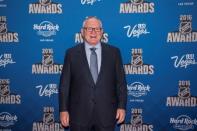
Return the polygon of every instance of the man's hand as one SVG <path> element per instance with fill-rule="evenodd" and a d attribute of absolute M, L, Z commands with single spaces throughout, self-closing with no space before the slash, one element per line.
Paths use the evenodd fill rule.
<path fill-rule="evenodd" d="M 60 112 L 60 119 L 61 123 L 64 127 L 68 127 L 69 125 L 69 114 L 66 110 L 65 112 Z"/>
<path fill-rule="evenodd" d="M 123 109 L 117 109 L 116 117 L 117 121 L 118 124 L 122 123 L 124 121 L 125 117 L 125 110 Z"/>

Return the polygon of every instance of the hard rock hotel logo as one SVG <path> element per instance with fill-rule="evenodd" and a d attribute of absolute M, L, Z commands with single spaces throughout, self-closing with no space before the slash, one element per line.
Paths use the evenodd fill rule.
<path fill-rule="evenodd" d="M 4 8 L 7 7 L 7 3 L 6 5 L 5 0 L 0 0 L 0 8 Z"/>
<path fill-rule="evenodd" d="M 54 107 L 44 107 L 43 110 L 44 114 L 43 115 L 43 119 L 42 121 L 34 122 L 33 123 L 32 131 L 42 131 L 40 130 L 47 131 L 64 131 L 64 129 L 59 122 L 55 121 L 54 112 Z"/>
<path fill-rule="evenodd" d="M 181 0 L 179 1 L 178 2 L 178 6 L 194 6 L 194 1 L 192 0 L 193 1 Z"/>
<path fill-rule="evenodd" d="M 197 42 L 197 32 L 192 29 L 192 15 L 180 15 L 180 18 L 179 31 L 177 31 L 169 32 L 167 38 L 167 42 L 173 43 L 174 42 Z"/>
<path fill-rule="evenodd" d="M 29 14 L 62 14 L 62 4 L 52 2 L 52 0 L 39 0 L 39 2 L 29 4 Z"/>
<path fill-rule="evenodd" d="M 39 40 L 42 42 L 52 42 L 54 41 L 51 37 L 57 34 L 56 33 L 58 30 L 59 32 L 59 25 L 57 24 L 53 24 L 52 22 L 48 21 L 43 21 L 39 24 L 34 24 L 33 26 L 33 30 L 36 30 L 37 31 L 37 35 L 38 35 L 43 37 Z"/>
<path fill-rule="evenodd" d="M 132 108 L 131 111 L 131 119 L 130 123 L 124 124 L 123 123 L 120 127 L 120 131 L 153 131 L 153 125 L 151 124 L 147 124 L 143 122 L 142 109 L 138 108 Z"/>
<path fill-rule="evenodd" d="M 63 66 L 62 64 L 58 64 L 54 63 L 53 54 L 53 49 L 42 49 L 42 63 L 33 64 L 32 67 L 32 74 L 60 74 L 62 70 Z"/>
<path fill-rule="evenodd" d="M 8 129 L 10 125 L 11 126 L 16 125 L 14 124 L 18 121 L 18 117 L 15 115 L 13 115 L 8 112 L 0 112 L 0 127 L 1 129 L 0 130 L 2 131 L 6 130 L 4 131 L 11 131 L 11 129 Z"/>
<path fill-rule="evenodd" d="M 75 36 L 75 42 L 76 44 L 80 44 L 84 42 L 83 38 L 81 34 L 82 33 L 76 33 Z M 101 42 L 104 43 L 108 43 L 109 39 L 108 41 L 108 34 L 107 33 L 103 33 L 103 35 L 101 39 Z"/>
<path fill-rule="evenodd" d="M 145 96 L 146 96 L 149 91 L 150 93 L 150 86 L 148 85 L 144 85 L 143 83 L 139 82 L 134 82 L 132 83 L 127 85 L 127 91 L 128 89 L 127 93 L 128 91 L 128 96 L 132 96 L 132 98 L 128 101 L 133 102 L 144 102 L 144 99 L 140 99 L 140 97 Z"/>
<path fill-rule="evenodd" d="M 12 58 L 12 54 L 8 53 L 4 53 L 6 54 L 0 54 L 0 67 L 4 67 L 5 68 L 7 64 L 14 64 L 17 62 L 14 62 Z"/>
<path fill-rule="evenodd" d="M 0 16 L 0 43 L 12 43 L 10 42 L 14 43 L 18 43 L 19 41 L 18 35 L 19 36 L 17 32 L 14 32 L 8 31 L 7 25 L 7 21 L 6 16 Z"/>
<path fill-rule="evenodd" d="M 120 8 L 119 13 L 127 14 L 132 13 L 154 13 L 155 9 L 154 9 L 155 7 L 153 6 L 155 6 L 153 2 L 148 2 L 144 0 L 126 0 L 128 1 L 120 4 Z"/>
<path fill-rule="evenodd" d="M 0 79 L 0 104 L 21 104 L 21 96 L 17 94 L 13 93 L 11 93 L 10 88 L 10 80 L 8 79 Z"/>
<path fill-rule="evenodd" d="M 190 87 L 190 81 L 188 80 L 186 81 L 179 81 L 179 83 L 178 96 L 173 96 L 167 97 L 166 104 L 166 106 L 173 107 L 196 107 L 197 105 L 197 97 L 193 96 L 191 96 Z"/>
<path fill-rule="evenodd" d="M 139 74 L 150 75 L 154 74 L 154 66 L 152 65 L 144 64 L 143 59 L 142 53 L 143 53 L 141 48 L 133 48 L 131 52 L 131 63 L 127 64 L 124 65 L 125 74 Z"/>
<path fill-rule="evenodd" d="M 195 119 L 197 118 L 193 119 L 186 115 L 181 115 L 176 118 L 172 118 L 174 117 L 170 118 L 170 124 L 173 124 L 173 127 L 176 131 L 176 129 L 179 130 L 186 131 L 187 130 L 191 130 L 192 128 L 192 131 L 195 127 L 196 124 L 197 126 L 197 119 Z"/>

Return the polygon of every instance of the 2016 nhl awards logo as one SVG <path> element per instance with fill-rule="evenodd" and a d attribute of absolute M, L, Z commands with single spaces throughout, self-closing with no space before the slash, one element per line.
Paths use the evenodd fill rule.
<path fill-rule="evenodd" d="M 140 48 L 134 48 L 133 50 L 132 48 L 131 55 L 131 63 L 127 64 L 124 65 L 125 74 L 139 74 L 150 75 L 154 74 L 154 66 L 152 65 L 144 64 L 143 59 L 142 53 L 142 49 Z"/>
<path fill-rule="evenodd" d="M 172 42 L 170 43 L 179 42 L 197 42 L 197 32 L 192 30 L 192 15 L 180 15 L 180 18 L 179 31 L 169 32 L 167 38 L 167 42 Z"/>
<path fill-rule="evenodd" d="M 83 38 L 81 34 L 82 33 L 76 33 L 75 36 L 75 42 L 76 44 L 80 44 L 84 42 Z M 108 34 L 107 33 L 103 33 L 101 40 L 102 43 L 108 43 L 109 39 L 108 41 Z"/>
<path fill-rule="evenodd" d="M 44 66 L 48 66 L 48 67 L 53 65 L 54 63 L 53 54 L 53 50 L 51 49 L 52 50 L 48 49 L 42 49 L 46 51 L 43 51 L 42 59 L 42 63 Z"/>
<path fill-rule="evenodd" d="M 59 122 L 55 121 L 54 112 L 54 107 L 44 107 L 43 112 L 44 112 L 43 117 L 43 118 L 42 122 L 38 121 L 40 122 L 34 122 L 33 124 L 32 131 L 37 131 L 41 130 L 50 131 L 64 131 L 64 129 Z"/>
<path fill-rule="evenodd" d="M 48 125 L 52 124 L 53 122 L 54 124 L 55 119 L 54 121 L 54 117 L 53 113 L 49 112 L 50 113 L 46 112 L 48 113 L 44 113 L 43 118 L 43 122 Z"/>
<path fill-rule="evenodd" d="M 139 99 L 140 97 L 145 96 L 146 96 L 149 91 L 150 93 L 150 86 L 148 85 L 144 85 L 143 83 L 139 82 L 135 82 L 133 83 L 129 84 L 131 85 L 127 85 L 128 95 L 128 96 L 132 96 L 135 97 L 129 100 L 131 102 L 144 102 L 144 101 L 143 99 Z"/>
<path fill-rule="evenodd" d="M 63 66 L 62 64 L 56 64 L 54 63 L 53 54 L 53 49 L 42 49 L 42 63 L 34 64 L 32 66 L 32 74 L 60 74 L 62 70 Z"/>
<path fill-rule="evenodd" d="M 7 25 L 6 21 L 7 22 L 6 16 L 0 16 L 0 43 L 18 43 L 19 42 L 18 33 L 14 32 L 8 31 Z"/>
<path fill-rule="evenodd" d="M 153 6 L 155 6 L 153 2 L 149 2 L 142 0 L 128 0 L 128 2 L 125 2 L 120 4 L 120 8 L 119 13 L 125 13 L 123 14 L 134 13 L 154 13 L 155 7 Z"/>
<path fill-rule="evenodd" d="M 12 54 L 6 53 L 1 55 L 0 56 L 0 67 L 4 67 L 5 68 L 7 64 L 13 64 L 17 62 L 14 62 L 12 58 Z"/>
<path fill-rule="evenodd" d="M 175 96 L 167 97 L 166 106 L 173 107 L 173 106 L 176 107 L 196 107 L 197 105 L 197 97 L 193 96 L 191 96 L 190 87 L 190 81 L 179 81 L 179 85 L 178 96 Z"/>
<path fill-rule="evenodd" d="M 52 2 L 52 0 L 39 0 L 39 2 L 35 3 L 33 3 L 29 4 L 29 14 L 62 14 L 62 4 Z"/>
<path fill-rule="evenodd" d="M 10 94 L 9 84 L 9 80 L 1 80 L 0 83 L 0 94 L 2 97 L 7 96 Z"/>
<path fill-rule="evenodd" d="M 194 129 L 194 126 L 197 125 L 197 119 L 195 118 L 196 119 L 191 119 L 189 116 L 185 115 L 181 115 L 176 118 L 170 118 L 170 124 L 173 124 L 173 128 L 176 129 L 184 131 L 192 129 Z"/>
<path fill-rule="evenodd" d="M 153 131 L 153 125 L 144 123 L 143 120 L 142 113 L 142 109 L 132 108 L 131 111 L 131 119 L 130 123 L 124 124 L 123 123 L 120 127 L 120 131 Z"/>
<path fill-rule="evenodd" d="M 10 80 L 8 79 L 0 79 L 0 104 L 21 104 L 21 96 L 13 93 L 11 93 L 10 88 Z"/>
<path fill-rule="evenodd" d="M 59 31 L 59 25 L 57 24 L 53 24 L 52 22 L 48 21 L 44 21 L 39 24 L 35 24 L 33 25 L 33 29 L 37 31 L 37 34 L 44 37 L 45 38 L 41 38 L 40 41 L 43 42 L 43 41 L 46 42 L 51 42 L 55 41 L 50 37 L 56 35 L 56 32 Z"/>

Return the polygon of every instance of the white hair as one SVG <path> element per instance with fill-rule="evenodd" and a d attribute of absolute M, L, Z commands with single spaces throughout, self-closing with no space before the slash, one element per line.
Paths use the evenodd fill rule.
<path fill-rule="evenodd" d="M 102 28 L 102 23 L 100 19 L 99 19 L 95 16 L 89 16 L 88 18 L 87 16 L 83 22 L 82 28 L 84 28 L 86 23 L 89 19 L 94 19 L 98 20 L 101 28 Z"/>

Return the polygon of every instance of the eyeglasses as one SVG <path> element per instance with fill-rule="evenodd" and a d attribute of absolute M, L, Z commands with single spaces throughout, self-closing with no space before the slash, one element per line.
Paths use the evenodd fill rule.
<path fill-rule="evenodd" d="M 84 30 L 85 28 L 88 32 L 92 32 L 94 30 L 95 32 L 99 32 L 103 29 L 99 27 L 94 28 L 90 27 L 84 27 Z"/>

